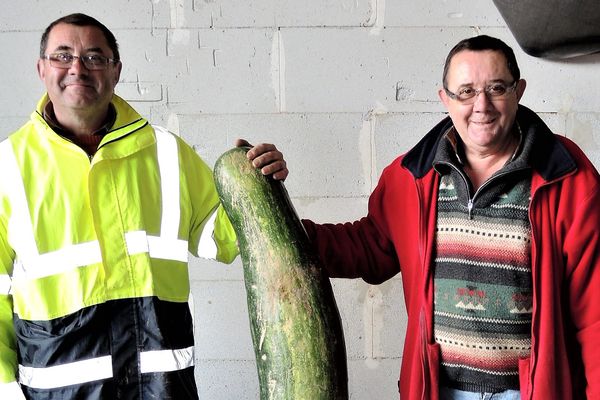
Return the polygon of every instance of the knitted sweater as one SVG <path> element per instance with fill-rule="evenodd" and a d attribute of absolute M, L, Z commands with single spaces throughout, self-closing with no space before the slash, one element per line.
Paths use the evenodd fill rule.
<path fill-rule="evenodd" d="M 531 170 L 518 167 L 530 149 L 522 147 L 516 156 L 474 193 L 451 143 L 455 141 L 446 140 L 440 146 L 436 163 L 438 171 L 442 174 L 439 188 L 434 285 L 434 336 L 441 349 L 440 381 L 443 385 L 474 392 L 496 392 L 510 389 L 519 390 L 518 360 L 529 355 L 531 347 L 531 334 L 532 290 L 530 255 L 531 242 L 528 216 L 531 182 Z"/>

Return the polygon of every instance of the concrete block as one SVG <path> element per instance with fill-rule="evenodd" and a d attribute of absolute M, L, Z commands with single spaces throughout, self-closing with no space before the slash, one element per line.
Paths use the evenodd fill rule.
<path fill-rule="evenodd" d="M 376 292 L 374 298 L 380 299 L 373 312 L 373 357 L 384 359 L 397 359 L 401 358 L 407 327 L 408 319 L 404 300 L 401 273 L 393 278 L 380 285 L 374 286 L 380 293 Z"/>
<path fill-rule="evenodd" d="M 467 0 L 447 0 L 443 1 L 433 0 L 427 0 L 419 2 L 411 1 L 381 1 L 372 1 L 385 9 L 385 19 L 384 23 L 386 27 L 432 27 L 441 26 L 445 27 L 454 26 L 507 26 L 497 9 L 491 1 Z"/>
<path fill-rule="evenodd" d="M 292 198 L 292 201 L 300 218 L 310 219 L 318 223 L 340 223 L 354 221 L 359 219 L 367 214 L 368 202 L 368 196 L 362 197 L 310 197 Z"/>
<path fill-rule="evenodd" d="M 547 60 L 531 60 L 524 64 L 523 77 L 527 79 L 528 85 L 523 100 L 524 104 L 528 104 L 533 109 L 539 112 L 585 113 L 598 111 L 596 104 L 597 98 L 596 94 L 600 89 L 600 84 L 597 78 L 597 66 L 600 57 L 587 57 L 596 61 L 590 62 L 574 63 L 566 67 L 558 63 L 553 63 Z"/>
<path fill-rule="evenodd" d="M 289 112 L 360 112 L 364 113 L 407 112 L 440 112 L 443 108 L 436 91 L 440 87 L 444 60 L 450 48 L 462 38 L 473 34 L 472 28 L 387 28 L 373 34 L 367 29 L 314 29 L 282 29 L 282 46 L 285 50 L 282 63 L 284 73 L 285 110 Z"/>
<path fill-rule="evenodd" d="M 39 57 L 39 49 L 40 35 L 34 32 L 1 32 L 0 37 L 0 46 L 5 56 L 6 71 L 0 75 L 0 84 L 3 94 L 0 98 L 0 108 L 3 116 L 29 116 L 34 110 L 38 101 L 45 90 L 36 70 L 36 64 Z"/>
<path fill-rule="evenodd" d="M 406 323 L 406 315 L 403 302 L 401 282 L 400 278 L 393 278 L 380 285 L 370 285 L 359 279 L 332 279 L 333 288 L 343 324 L 347 355 L 349 359 L 400 358 Z"/>
<path fill-rule="evenodd" d="M 577 143 L 594 164 L 597 169 L 600 169 L 600 113 L 573 113 L 567 115 L 567 121 L 566 136 Z"/>
<path fill-rule="evenodd" d="M 201 156 L 211 167 L 219 154 L 232 147 L 236 137 L 245 138 L 254 144 L 263 142 L 276 144 L 286 158 L 291 174 L 285 183 L 291 197 L 341 196 L 358 196 L 370 194 L 371 161 L 370 130 L 362 131 L 363 118 L 361 114 L 256 114 L 254 115 L 199 116 L 183 115 L 179 116 L 180 129 L 185 140 L 198 149 Z"/>
<path fill-rule="evenodd" d="M 119 49 L 123 68 L 121 73 L 120 84 L 129 84 L 140 85 L 143 87 L 162 87 L 167 86 L 169 82 L 177 78 L 178 75 L 185 71 L 185 64 L 177 64 L 173 58 L 168 58 L 166 45 L 167 41 L 167 30 L 163 29 L 121 30 L 121 29 L 114 32 L 119 42 Z M 161 90 L 161 98 L 165 97 L 164 90 Z"/>
<path fill-rule="evenodd" d="M 194 281 L 192 290 L 195 320 L 196 357 L 200 359 L 254 360 L 254 353 L 251 337 L 244 283 L 240 281 Z"/>
<path fill-rule="evenodd" d="M 319 27 L 323 26 L 346 27 L 354 27 L 365 26 L 374 18 L 373 14 L 377 11 L 373 6 L 374 1 L 368 0 L 345 0 L 333 1 L 311 0 L 300 2 L 293 0 L 281 0 L 276 2 L 275 19 L 278 26 L 285 27 Z"/>
<path fill-rule="evenodd" d="M 440 121 L 447 116 L 441 112 L 435 112 L 433 113 L 394 113 L 378 115 L 375 118 L 375 133 L 374 137 L 375 147 L 375 183 L 377 183 L 384 168 L 387 166 L 400 155 L 405 153 L 413 147 Z"/>
<path fill-rule="evenodd" d="M 279 111 L 279 52 L 277 31 L 272 29 L 243 29 L 217 30 L 206 29 L 202 30 L 169 30 L 168 45 L 168 61 L 178 74 L 164 77 L 168 83 L 168 101 L 174 112 L 181 113 L 262 113 Z"/>
<path fill-rule="evenodd" d="M 155 102 L 159 102 L 163 101 L 163 89 L 161 85 L 162 84 L 150 82 L 146 83 L 142 82 L 120 82 L 115 89 L 115 93 L 129 102 L 134 103 Z"/>
<path fill-rule="evenodd" d="M 162 103 L 134 103 L 136 108 L 140 105 L 146 106 L 146 113 L 143 115 L 147 118 L 154 124 L 162 126 L 166 128 L 180 136 L 180 131 L 177 129 L 172 129 L 169 125 L 169 116 L 177 120 L 177 114 L 171 114 L 166 102 Z"/>
<path fill-rule="evenodd" d="M 343 327 L 347 358 L 350 359 L 364 359 L 370 356 L 372 344 L 371 339 L 372 324 L 371 315 L 371 305 L 364 302 L 370 285 L 359 279 L 333 279 L 331 280 Z"/>
<path fill-rule="evenodd" d="M 372 111 L 377 113 L 394 112 L 438 112 L 444 109 L 437 96 L 437 90 L 440 86 L 444 59 L 451 48 L 461 39 L 482 33 L 498 37 L 506 41 L 514 49 L 521 66 L 523 77 L 530 81 L 522 101 L 537 111 L 544 112 L 594 112 L 594 95 L 600 87 L 593 62 L 576 63 L 572 61 L 559 62 L 533 58 L 524 54 L 506 27 L 452 27 L 447 28 L 386 28 L 373 35 L 367 29 L 282 29 L 282 46 L 285 50 L 283 58 L 285 105 L 286 111 L 303 112 L 324 112 Z M 598 54 L 586 58 L 591 61 L 598 59 Z M 335 101 L 331 101 L 329 93 L 335 93 Z"/>
<path fill-rule="evenodd" d="M 205 115 L 201 114 L 191 115 L 183 115 L 172 113 L 171 119 L 177 121 L 179 131 L 182 138 L 190 145 L 194 148 L 199 155 L 207 164 L 212 169 L 216 160 L 220 155 L 234 146 L 234 138 L 229 136 L 229 126 L 232 119 L 251 119 L 250 115 L 244 117 L 236 115 Z"/>
<path fill-rule="evenodd" d="M 30 116 L 25 116 L 7 117 L 0 117 L 0 140 L 4 140 L 12 133 L 26 123 Z"/>
<path fill-rule="evenodd" d="M 258 377 L 254 360 L 203 360 L 201 359 L 196 362 L 195 369 L 195 373 L 199 396 L 200 399 L 223 400 L 228 400 L 232 399 L 241 400 L 255 400 L 259 398 L 259 394 Z"/>
<path fill-rule="evenodd" d="M 349 380 L 350 400 L 356 400 L 393 399 L 398 399 L 398 381 L 401 359 L 369 359 L 365 360 L 349 360 Z"/>
<path fill-rule="evenodd" d="M 275 1 L 209 1 L 195 0 L 190 4 L 184 1 L 180 10 L 180 27 L 213 27 L 217 28 L 242 27 L 317 27 L 402 26 L 464 26 L 485 25 L 490 26 L 505 25 L 493 4 L 472 0 L 459 0 L 447 1 L 442 4 L 429 0 L 424 3 L 416 3 L 405 1 L 386 2 L 379 0 L 345 0 L 333 2 L 329 1 L 311 0 L 300 2 L 291 0 Z"/>
<path fill-rule="evenodd" d="M 237 257 L 232 264 L 226 264 L 213 260 L 211 260 L 190 256 L 189 269 L 189 274 L 193 290 L 200 289 L 195 286 L 198 280 L 203 284 L 209 281 L 243 281 L 243 269 L 240 257 Z"/>
<path fill-rule="evenodd" d="M 190 3 L 184 2 L 180 15 L 181 27 L 199 28 L 203 27 L 224 28 L 254 27 L 325 26 L 360 26 L 368 21 L 372 12 L 371 2 L 367 0 L 344 0 L 335 2 L 312 0 L 301 2 L 290 0 L 240 1 L 211 1 L 195 0 Z"/>
<path fill-rule="evenodd" d="M 179 27 L 192 28 L 222 28 L 275 27 L 274 11 L 276 2 L 274 0 L 256 1 L 247 1 L 237 0 L 233 1 L 205 0 L 194 0 L 190 1 L 179 1 L 184 4 L 181 15 Z"/>
<path fill-rule="evenodd" d="M 151 104 L 153 104 L 154 103 L 146 102 L 141 101 L 143 102 L 130 101 L 130 106 L 131 106 L 143 117 L 147 119 L 150 123 L 154 124 L 151 113 Z"/>
<path fill-rule="evenodd" d="M 169 1 L 153 0 L 142 3 L 134 1 L 106 0 L 100 4 L 93 0 L 61 0 L 60 4 L 46 0 L 26 0 L 21 2 L 19 6 L 3 7 L 3 17 L 0 21 L 0 30 L 37 30 L 40 35 L 51 22 L 63 16 L 73 13 L 84 13 L 97 19 L 110 29 L 125 28 L 133 29 L 148 28 L 155 26 L 167 26 L 170 14 Z"/>

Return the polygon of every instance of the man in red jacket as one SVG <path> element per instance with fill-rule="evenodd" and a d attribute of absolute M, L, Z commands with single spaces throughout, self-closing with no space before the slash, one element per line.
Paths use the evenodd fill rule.
<path fill-rule="evenodd" d="M 370 198 L 368 215 L 355 223 L 319 225 L 305 220 L 306 228 L 330 277 L 362 278 L 369 283 L 380 283 L 401 271 L 408 318 L 399 385 L 401 399 L 530 399 L 541 400 L 600 399 L 600 207 L 599 174 L 580 149 L 565 137 L 554 135 L 536 114 L 519 103 L 526 86 L 511 48 L 501 41 L 485 35 L 459 41 L 447 57 L 439 96 L 450 115 L 433 128 L 416 146 L 387 166 Z"/>

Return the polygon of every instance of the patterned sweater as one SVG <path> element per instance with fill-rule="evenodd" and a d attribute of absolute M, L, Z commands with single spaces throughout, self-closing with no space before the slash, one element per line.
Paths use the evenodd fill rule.
<path fill-rule="evenodd" d="M 485 183 L 474 194 L 468 179 L 464 173 L 451 141 L 447 141 L 438 152 L 436 168 L 442 175 L 439 188 L 435 267 L 434 332 L 441 349 L 440 381 L 443 385 L 474 392 L 496 392 L 508 389 L 519 390 L 518 359 L 529 355 L 531 344 L 532 287 L 530 261 L 530 227 L 528 217 L 528 208 L 530 200 L 531 173 L 525 162 L 529 149 L 523 145 L 513 159 Z"/>

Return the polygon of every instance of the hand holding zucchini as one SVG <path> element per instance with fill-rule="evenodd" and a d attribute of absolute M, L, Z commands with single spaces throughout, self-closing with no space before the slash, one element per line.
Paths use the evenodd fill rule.
<path fill-rule="evenodd" d="M 316 257 L 311 250 L 307 235 L 292 205 L 283 183 L 262 175 L 246 157 L 247 148 L 237 147 L 223 154 L 216 162 L 214 172 L 216 186 L 225 210 L 237 234 L 243 266 L 251 329 L 257 365 L 261 400 L 340 400 L 348 398 L 346 357 L 342 327 L 329 280 L 318 265 Z"/>

